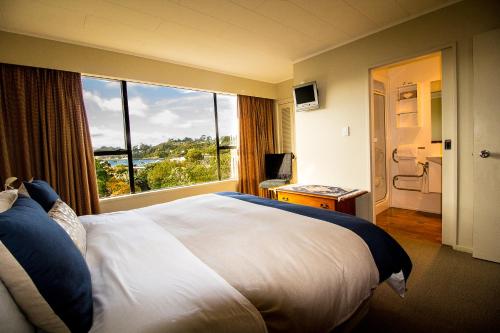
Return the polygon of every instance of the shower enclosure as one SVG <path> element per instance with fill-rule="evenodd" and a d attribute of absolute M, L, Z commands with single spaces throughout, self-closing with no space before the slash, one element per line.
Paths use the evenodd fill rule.
<path fill-rule="evenodd" d="M 387 187 L 387 172 L 386 163 L 387 159 L 386 138 L 385 86 L 381 81 L 373 80 L 374 130 L 373 137 L 375 170 L 373 179 L 374 183 L 374 196 L 376 205 L 384 202 L 387 197 L 388 188 Z"/>

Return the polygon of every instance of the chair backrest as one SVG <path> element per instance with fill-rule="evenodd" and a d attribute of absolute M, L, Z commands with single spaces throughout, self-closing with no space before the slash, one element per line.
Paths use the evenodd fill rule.
<path fill-rule="evenodd" d="M 290 180 L 292 177 L 292 165 L 293 153 L 282 153 L 280 154 L 265 154 L 265 169 L 266 179 L 283 179 Z"/>

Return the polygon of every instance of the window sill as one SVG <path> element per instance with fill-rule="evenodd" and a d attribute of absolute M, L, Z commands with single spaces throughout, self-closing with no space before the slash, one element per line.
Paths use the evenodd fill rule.
<path fill-rule="evenodd" d="M 123 210 L 129 210 L 166 202 L 195 195 L 226 191 L 236 191 L 237 187 L 238 179 L 229 179 L 227 180 L 217 181 L 205 183 L 154 190 L 100 199 L 101 213 L 111 212 Z"/>

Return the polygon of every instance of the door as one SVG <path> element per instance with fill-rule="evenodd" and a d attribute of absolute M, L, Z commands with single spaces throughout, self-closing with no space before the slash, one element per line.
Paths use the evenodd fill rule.
<path fill-rule="evenodd" d="M 500 28 L 475 36 L 473 42 L 474 95 L 474 204 L 473 239 L 473 257 L 500 262 L 500 137 Z"/>
<path fill-rule="evenodd" d="M 386 198 L 387 193 L 387 181 L 386 176 L 387 172 L 386 167 L 386 135 L 385 128 L 386 130 L 385 115 L 385 96 L 378 93 L 373 93 L 374 110 L 374 143 L 375 165 L 375 176 L 374 180 L 375 190 L 374 189 L 375 202 L 378 202 Z M 384 84 L 380 82 L 380 84 Z"/>

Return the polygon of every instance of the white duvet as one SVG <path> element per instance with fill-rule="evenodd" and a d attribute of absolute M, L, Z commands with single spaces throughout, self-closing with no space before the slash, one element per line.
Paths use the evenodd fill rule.
<path fill-rule="evenodd" d="M 129 211 L 81 217 L 87 231 L 87 259 L 92 275 L 95 310 L 93 332 L 266 332 L 297 332 L 328 332 L 347 319 L 371 293 L 378 283 L 378 271 L 368 248 L 364 241 L 351 231 L 330 223 L 276 209 L 213 194 L 208 194 Z"/>

